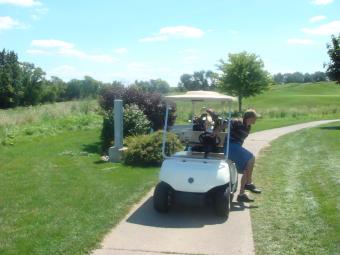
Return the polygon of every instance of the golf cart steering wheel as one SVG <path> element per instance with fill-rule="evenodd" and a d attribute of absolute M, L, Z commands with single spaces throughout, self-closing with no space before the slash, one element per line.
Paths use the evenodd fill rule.
<path fill-rule="evenodd" d="M 212 145 L 216 146 L 220 144 L 221 140 L 220 137 L 209 132 L 205 132 L 201 134 L 200 133 L 199 139 L 200 143 L 204 145 L 207 143 L 208 143 L 214 139 L 214 140 Z"/>

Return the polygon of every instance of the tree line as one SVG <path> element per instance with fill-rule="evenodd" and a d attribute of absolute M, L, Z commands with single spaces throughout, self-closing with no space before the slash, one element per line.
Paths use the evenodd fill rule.
<path fill-rule="evenodd" d="M 281 74 L 283 73 L 278 73 L 273 75 L 273 81 L 277 84 L 296 83 L 312 83 L 316 82 L 327 81 L 329 80 L 326 73 L 321 71 L 317 71 L 313 73 L 300 73 L 302 72 L 287 73 Z"/>
<path fill-rule="evenodd" d="M 67 82 L 55 76 L 46 79 L 46 73 L 40 68 L 31 63 L 25 62 L 19 62 L 17 54 L 13 51 L 6 51 L 4 48 L 0 53 L 0 108 L 4 109 L 20 106 L 27 106 L 45 103 L 49 103 L 65 101 L 88 98 L 96 98 L 101 90 L 106 87 L 113 86 L 117 86 L 124 87 L 124 84 L 118 81 L 110 83 L 106 83 L 96 80 L 89 76 L 86 76 L 82 79 L 73 79 Z M 166 81 L 159 79 L 147 81 L 136 81 L 131 86 L 146 92 L 153 92 L 168 93 L 170 89 L 169 85 Z"/>

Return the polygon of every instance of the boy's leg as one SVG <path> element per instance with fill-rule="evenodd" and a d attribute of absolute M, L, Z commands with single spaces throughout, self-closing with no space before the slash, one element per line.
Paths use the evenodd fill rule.
<path fill-rule="evenodd" d="M 255 162 L 255 157 L 251 158 L 248 162 L 246 167 L 246 171 L 248 171 L 247 180 L 246 184 L 251 184 L 252 182 L 252 175 Z"/>
<path fill-rule="evenodd" d="M 243 174 L 241 179 L 240 190 L 239 194 L 241 195 L 245 193 L 245 186 L 247 182 L 248 178 L 248 172 L 246 169 Z"/>
<path fill-rule="evenodd" d="M 240 188 L 240 192 L 238 198 L 236 199 L 240 202 L 252 202 L 255 200 L 253 199 L 248 197 L 245 193 L 246 184 L 247 184 L 250 179 L 251 181 L 251 176 L 253 167 L 254 165 L 255 159 L 254 157 L 248 161 L 242 177 L 241 180 Z"/>
<path fill-rule="evenodd" d="M 255 157 L 254 157 L 248 161 L 247 166 L 247 170 L 248 172 L 245 187 L 245 189 L 249 190 L 254 193 L 258 193 L 257 194 L 261 193 L 261 190 L 256 187 L 252 182 L 252 176 L 253 170 L 255 163 Z"/>

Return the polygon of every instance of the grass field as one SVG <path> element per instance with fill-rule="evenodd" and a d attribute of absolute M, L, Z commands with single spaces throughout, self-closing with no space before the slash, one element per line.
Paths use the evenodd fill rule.
<path fill-rule="evenodd" d="M 124 216 L 130 206 L 136 201 L 156 182 L 158 169 L 132 168 L 118 164 L 114 165 L 101 162 L 99 156 L 99 138 L 102 119 L 100 115 L 97 102 L 93 100 L 61 103 L 0 111 L 0 254 L 84 254 L 97 245 L 105 233 Z M 277 127 L 317 119 L 340 118 L 340 86 L 328 83 L 324 84 L 293 85 L 277 86 L 257 97 L 245 100 L 244 105 L 255 107 L 263 116 L 254 127 L 253 131 Z M 272 248 L 285 245 L 279 244 L 280 234 L 268 238 L 270 227 L 265 231 L 254 226 L 255 231 L 266 233 L 256 239 L 257 249 L 265 254 L 265 239 L 274 240 Z M 266 205 L 276 207 L 275 203 L 267 203 L 266 192 L 258 201 L 260 209 L 252 211 L 259 227 L 267 212 Z M 332 167 L 329 162 L 338 162 L 336 158 L 325 155 L 328 142 L 333 143 L 339 140 L 328 138 L 318 148 L 304 143 L 308 151 L 324 150 L 321 155 L 330 159 L 319 166 Z M 186 120 L 190 114 L 191 104 L 180 103 L 177 114 L 180 122 Z M 313 154 L 302 155 L 303 147 L 294 147 L 292 143 L 285 153 L 295 149 L 306 162 L 313 162 L 317 157 Z M 263 169 L 264 176 L 262 184 L 266 190 L 271 190 L 269 174 Z M 320 247 L 329 247 L 326 238 L 322 241 L 310 242 Z M 334 221 L 334 210 L 328 209 L 322 213 Z M 334 135 L 332 130 L 323 130 L 318 137 L 322 134 Z M 261 160 L 264 164 L 271 164 L 273 154 L 269 154 L 268 162 Z M 329 184 L 327 173 L 316 178 L 321 181 L 323 176 Z M 331 235 L 339 234 L 338 227 L 336 231 L 330 230 Z M 297 208 L 300 217 L 306 212 Z M 221 109 L 219 105 L 207 105 L 216 109 Z M 333 188 L 324 194 L 332 196 Z M 325 208 L 335 205 L 330 201 Z M 311 229 L 307 222 L 304 230 Z M 275 154 L 280 159 L 282 151 Z M 309 199 L 310 191 L 303 198 Z M 335 213 L 339 213 L 338 201 Z M 325 230 L 318 225 L 317 231 Z M 301 141 L 302 137 L 296 137 L 297 141 Z M 293 202 L 301 202 L 297 197 Z M 257 166 L 262 169 L 262 162 Z M 309 180 L 301 179 L 304 183 Z M 314 132 L 320 131 L 314 128 Z"/>
<path fill-rule="evenodd" d="M 92 129 L 88 130 L 67 131 L 52 136 L 23 138 L 13 146 L 0 146 L 0 254 L 37 254 L 84 254 L 96 246 L 108 230 L 122 218 L 132 204 L 136 201 L 156 183 L 158 168 L 132 168 L 118 164 L 102 163 L 98 154 L 98 145 L 99 129 Z"/>
<path fill-rule="evenodd" d="M 255 174 L 255 182 L 264 189 L 263 195 L 257 196 L 255 205 L 259 208 L 251 209 L 251 213 L 256 250 L 256 254 L 280 254 L 284 255 L 295 254 L 316 254 L 320 255 L 339 254 L 340 248 L 340 192 L 339 188 L 340 180 L 340 122 L 302 131 L 284 136 L 273 142 L 271 147 L 263 153 L 256 165 Z"/>
<path fill-rule="evenodd" d="M 54 135 L 64 131 L 90 129 L 95 128 L 100 128 L 102 121 L 102 119 L 98 113 L 99 111 L 97 100 L 85 100 L 83 101 L 74 101 L 50 104 L 34 106 L 35 107 L 19 107 L 14 109 L 0 110 L 0 144 L 5 145 L 13 145 L 23 137 L 31 137 L 45 135 Z"/>
<path fill-rule="evenodd" d="M 312 120 L 340 118 L 340 86 L 333 83 L 317 83 L 315 84 L 300 84 L 278 85 L 272 87 L 267 91 L 262 94 L 252 98 L 248 98 L 243 101 L 243 108 L 255 108 L 262 116 L 254 130 L 255 131 L 262 129 L 281 126 L 286 124 L 291 124 L 304 122 Z M 177 104 L 178 112 L 178 122 L 184 123 L 191 117 L 191 103 L 183 102 Z M 207 105 L 202 103 L 197 105 L 197 109 L 203 106 L 211 107 L 220 112 L 226 111 L 227 108 L 215 103 L 209 104 Z M 233 106 L 233 110 L 237 111 L 237 105 L 236 102 Z"/>

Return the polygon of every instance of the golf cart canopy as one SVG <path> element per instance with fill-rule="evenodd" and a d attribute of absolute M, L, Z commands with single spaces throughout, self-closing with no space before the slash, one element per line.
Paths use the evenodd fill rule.
<path fill-rule="evenodd" d="M 184 94 L 178 95 L 166 96 L 166 99 L 180 101 L 216 101 L 233 102 L 238 100 L 234 97 L 230 96 L 221 94 L 217 92 L 209 91 L 189 91 Z"/>

